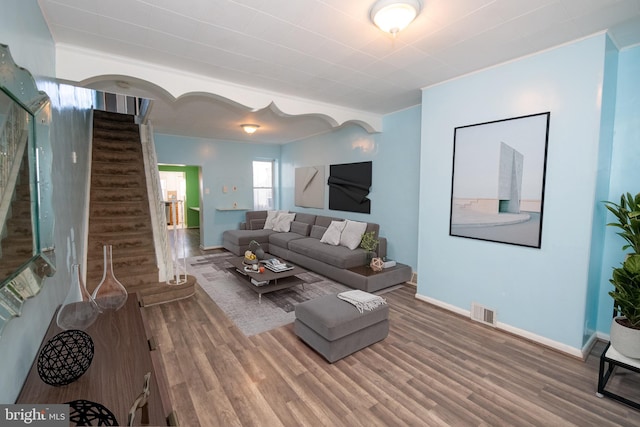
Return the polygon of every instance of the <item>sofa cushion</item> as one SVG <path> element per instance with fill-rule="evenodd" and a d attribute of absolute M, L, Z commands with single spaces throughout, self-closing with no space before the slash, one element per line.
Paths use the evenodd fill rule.
<path fill-rule="evenodd" d="M 255 230 L 264 229 L 265 219 L 251 219 L 249 223 L 248 229 L 253 230 Z"/>
<path fill-rule="evenodd" d="M 228 230 L 223 233 L 223 240 L 228 241 L 233 244 L 238 246 L 242 246 L 247 245 L 252 241 L 250 240 L 255 240 L 259 243 L 267 243 L 269 240 L 269 235 L 275 232 L 271 230 Z"/>
<path fill-rule="evenodd" d="M 311 228 L 311 225 L 307 223 L 301 222 L 295 220 L 291 223 L 290 230 L 291 232 L 296 233 L 304 237 L 305 237 L 309 236 Z M 297 217 L 301 214 L 297 214 L 296 217 Z"/>
<path fill-rule="evenodd" d="M 352 250 L 356 249 L 360 244 L 363 235 L 367 227 L 367 223 L 348 220 L 346 220 L 346 224 L 341 234 L 339 244 L 348 248 Z"/>
<path fill-rule="evenodd" d="M 268 240 L 270 245 L 274 245 L 286 249 L 288 249 L 289 242 L 293 240 L 305 237 L 295 232 L 275 232 L 269 236 Z"/>
<path fill-rule="evenodd" d="M 282 213 L 277 216 L 273 227 L 273 231 L 280 232 L 289 232 L 291 223 L 295 218 L 296 213 Z"/>
<path fill-rule="evenodd" d="M 317 225 L 328 228 L 331 222 L 335 220 L 342 220 L 340 219 L 334 218 L 326 216 L 317 216 L 316 218 L 315 225 Z"/>
<path fill-rule="evenodd" d="M 335 246 L 337 246 L 340 242 L 341 234 L 345 227 L 346 223 L 345 221 L 332 221 L 320 240 L 320 242 Z"/>
<path fill-rule="evenodd" d="M 316 215 L 304 213 L 296 213 L 295 221 L 311 225 L 315 224 L 316 216 Z"/>
<path fill-rule="evenodd" d="M 289 250 L 325 263 L 338 268 L 348 269 L 366 264 L 366 252 L 360 248 L 352 250 L 342 246 L 333 246 L 322 243 L 317 239 L 310 237 L 293 240 L 289 242 Z"/>
<path fill-rule="evenodd" d="M 320 240 L 326 231 L 328 227 L 325 227 L 317 225 L 313 225 L 310 232 L 310 237 Z"/>

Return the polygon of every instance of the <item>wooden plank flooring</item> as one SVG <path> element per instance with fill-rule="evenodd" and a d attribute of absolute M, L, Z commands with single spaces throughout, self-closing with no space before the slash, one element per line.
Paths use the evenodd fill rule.
<path fill-rule="evenodd" d="M 470 426 L 640 426 L 640 412 L 609 399 L 596 397 L 599 355 L 605 345 L 599 342 L 585 362 L 471 321 L 414 298 L 415 287 L 407 285 L 384 295 L 390 307 L 390 334 L 385 340 L 330 365 L 294 335 L 292 324 L 250 337 L 243 335 L 198 285 L 194 298 L 145 308 L 153 332 L 157 338 L 167 373 L 173 405 L 183 426 Z M 611 386 L 640 401 L 640 375 L 620 373 L 611 379 Z"/>

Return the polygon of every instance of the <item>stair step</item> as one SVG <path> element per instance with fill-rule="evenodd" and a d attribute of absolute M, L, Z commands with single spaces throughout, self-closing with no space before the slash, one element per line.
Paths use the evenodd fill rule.
<path fill-rule="evenodd" d="M 136 188 L 144 188 L 146 191 L 146 180 L 144 176 L 124 175 L 115 175 L 94 173 L 91 179 L 92 181 L 91 186 L 95 188 L 100 187 L 108 188 L 111 187 L 116 187 L 121 189 Z"/>
<path fill-rule="evenodd" d="M 98 162 L 111 163 L 115 162 L 119 163 L 136 162 L 139 166 L 142 159 L 142 153 L 134 153 L 126 151 L 94 151 L 92 156 L 92 160 Z"/>
<path fill-rule="evenodd" d="M 99 191 L 94 191 L 97 189 L 93 189 L 90 195 L 90 201 L 107 202 L 119 203 L 120 202 L 141 202 L 148 201 L 146 193 L 146 188 L 131 188 L 127 189 L 117 188 L 103 188 L 98 188 Z"/>
<path fill-rule="evenodd" d="M 137 221 L 124 221 L 102 222 L 90 221 L 89 228 L 89 232 L 106 233 L 129 233 L 146 230 L 152 233 L 152 227 L 147 217 L 146 219 Z"/>
<path fill-rule="evenodd" d="M 126 288 L 128 292 L 132 293 L 131 288 L 151 283 L 158 283 L 158 271 L 156 267 L 155 271 L 143 272 L 119 272 L 114 269 L 114 274 L 119 282 Z M 87 274 L 86 285 L 89 292 L 92 292 L 99 284 L 102 278 L 102 272 L 98 275 L 91 275 Z"/>
<path fill-rule="evenodd" d="M 108 162 L 96 161 L 95 158 L 92 162 L 92 173 L 120 175 L 130 175 L 143 176 L 145 171 L 141 168 L 141 162 L 130 161 L 117 163 L 113 162 Z"/>
<path fill-rule="evenodd" d="M 99 139 L 115 141 L 128 140 L 135 141 L 140 145 L 140 126 L 133 124 L 126 125 L 116 122 L 107 122 L 103 123 L 95 123 L 93 130 L 93 140 Z"/>
<path fill-rule="evenodd" d="M 89 224 L 90 227 L 95 224 L 98 225 L 115 225 L 120 224 L 125 225 L 132 222 L 144 222 L 150 225 L 149 215 L 145 213 L 140 215 L 132 215 L 128 216 L 124 215 L 107 215 L 103 216 L 95 215 L 90 215 Z"/>
<path fill-rule="evenodd" d="M 115 139 L 106 135 L 94 136 L 92 144 L 94 150 L 108 150 L 133 153 L 140 153 L 142 150 L 142 146 L 139 137 L 139 132 L 135 131 L 128 139 L 119 138 Z"/>
<path fill-rule="evenodd" d="M 8 236 L 2 240 L 2 262 L 4 262 L 5 258 L 16 257 L 20 257 L 24 263 L 25 256 L 29 258 L 33 255 L 33 241 L 31 236 Z"/>
<path fill-rule="evenodd" d="M 10 213 L 11 217 L 16 218 L 31 218 L 31 207 L 30 203 L 26 203 L 18 202 L 14 201 L 12 204 Z"/>
<path fill-rule="evenodd" d="M 154 248 L 148 247 L 141 248 L 131 247 L 117 248 L 112 244 L 112 258 L 114 261 L 119 260 L 125 260 L 129 258 L 143 254 L 153 260 L 154 265 L 155 263 L 155 253 Z M 102 245 L 96 245 L 92 251 L 87 254 L 87 260 L 91 260 L 93 262 L 99 262 L 102 266 L 104 255 Z"/>
<path fill-rule="evenodd" d="M 134 115 L 101 110 L 93 110 L 94 121 L 117 121 L 127 123 L 134 123 L 135 119 Z"/>
<path fill-rule="evenodd" d="M 29 184 L 19 184 L 15 186 L 14 201 L 23 201 L 30 202 L 31 198 L 31 195 L 30 188 Z"/>
<path fill-rule="evenodd" d="M 7 221 L 7 226 L 6 228 L 8 236 L 17 236 L 32 237 L 32 229 L 31 222 L 30 218 L 20 218 L 16 219 L 12 218 Z"/>
<path fill-rule="evenodd" d="M 147 248 L 155 248 L 152 234 L 149 232 L 140 232 L 138 233 L 129 233 L 125 234 L 121 233 L 90 233 L 90 240 L 88 246 L 88 251 L 97 250 L 102 254 L 102 246 L 105 244 L 112 244 L 114 253 L 118 250 Z"/>
<path fill-rule="evenodd" d="M 149 206 L 147 201 L 143 202 L 139 201 L 133 202 L 127 202 L 123 201 L 118 203 L 96 201 L 91 201 L 90 208 L 90 217 L 100 218 L 103 217 L 132 217 L 145 216 L 149 217 Z"/>
<path fill-rule="evenodd" d="M 147 306 L 169 302 L 187 298 L 193 295 L 195 292 L 196 279 L 192 276 L 187 276 L 187 280 L 185 284 L 178 285 L 162 283 L 155 283 L 135 289 L 141 297 L 143 306 Z"/>
<path fill-rule="evenodd" d="M 155 253 L 151 252 L 143 252 L 130 255 L 126 257 L 112 257 L 112 261 L 114 272 L 121 272 L 126 271 L 130 273 L 133 272 L 151 272 L 155 269 L 157 269 L 157 264 L 155 260 Z M 88 274 L 91 272 L 95 273 L 98 272 L 102 274 L 104 267 L 104 262 L 103 257 L 88 257 Z"/>

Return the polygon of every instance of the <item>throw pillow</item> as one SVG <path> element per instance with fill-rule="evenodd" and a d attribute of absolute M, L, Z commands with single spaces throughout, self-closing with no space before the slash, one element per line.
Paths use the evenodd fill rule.
<path fill-rule="evenodd" d="M 267 212 L 267 216 L 263 229 L 273 229 L 275 224 L 276 219 L 280 214 L 284 213 L 288 213 L 288 211 L 273 210 Z"/>
<path fill-rule="evenodd" d="M 296 233 L 302 236 L 308 236 L 311 227 L 310 224 L 302 223 L 304 222 L 299 222 L 294 220 L 291 224 L 290 228 L 290 232 Z"/>
<path fill-rule="evenodd" d="M 336 246 L 340 243 L 340 237 L 342 232 L 345 227 L 346 223 L 345 221 L 332 221 L 326 231 L 323 235 L 320 241 L 323 243 L 325 243 Z"/>
<path fill-rule="evenodd" d="M 325 227 L 317 225 L 312 225 L 310 235 L 310 237 L 317 239 L 321 239 L 327 229 L 327 227 Z"/>
<path fill-rule="evenodd" d="M 360 244 L 363 235 L 366 230 L 367 223 L 348 220 L 346 220 L 346 224 L 344 229 L 341 235 L 339 245 L 347 247 L 352 250 L 356 249 Z"/>
<path fill-rule="evenodd" d="M 289 232 L 291 223 L 295 218 L 295 213 L 280 213 L 276 218 L 275 223 L 273 227 L 273 231 L 280 232 Z"/>

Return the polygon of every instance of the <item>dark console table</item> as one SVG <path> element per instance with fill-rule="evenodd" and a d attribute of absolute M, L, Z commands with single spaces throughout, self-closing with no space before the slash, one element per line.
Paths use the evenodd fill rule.
<path fill-rule="evenodd" d="M 151 338 L 144 314 L 136 294 L 130 294 L 126 305 L 116 312 L 110 311 L 101 314 L 93 325 L 86 330 L 94 342 L 95 352 L 92 362 L 87 371 L 76 381 L 65 386 L 58 387 L 50 386 L 41 380 L 37 371 L 37 356 L 27 377 L 16 403 L 50 404 L 61 403 L 82 399 L 98 403 L 109 409 L 115 416 L 120 425 L 126 425 L 130 408 L 143 389 L 145 373 L 151 372 L 148 403 L 149 425 L 177 425 L 177 419 L 171 408 L 166 377 L 158 352 Z M 61 331 L 56 323 L 54 315 L 42 344 Z M 140 425 L 141 414 L 139 409 L 135 418 L 135 425 Z"/>

